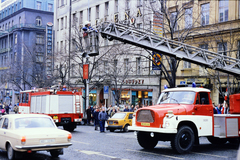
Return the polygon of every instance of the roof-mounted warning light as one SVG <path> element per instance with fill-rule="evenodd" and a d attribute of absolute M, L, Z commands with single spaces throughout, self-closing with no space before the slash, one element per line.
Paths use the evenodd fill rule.
<path fill-rule="evenodd" d="M 192 84 L 192 87 L 196 88 L 194 87 L 196 87 L 196 83 L 194 81 Z"/>
<path fill-rule="evenodd" d="M 164 89 L 168 89 L 167 85 L 164 85 Z"/>

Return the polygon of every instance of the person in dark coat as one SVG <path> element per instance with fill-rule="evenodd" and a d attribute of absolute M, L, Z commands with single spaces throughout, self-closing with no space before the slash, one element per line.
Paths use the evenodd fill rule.
<path fill-rule="evenodd" d="M 98 116 L 100 127 L 100 133 L 103 133 L 105 129 L 105 122 L 108 118 L 108 116 L 106 112 L 105 113 L 105 109 L 106 108 L 102 107 L 102 111 L 100 112 Z"/>
<path fill-rule="evenodd" d="M 99 113 L 99 109 L 97 108 L 96 108 L 93 114 L 94 120 L 95 130 L 98 130 L 99 125 L 99 121 L 98 117 Z"/>
<path fill-rule="evenodd" d="M 9 114 L 9 105 L 6 104 L 5 108 L 6 114 Z"/>
<path fill-rule="evenodd" d="M 124 112 L 130 112 L 129 108 L 127 107 L 129 106 L 125 106 Z"/>
<path fill-rule="evenodd" d="M 91 116 L 92 112 L 91 114 L 91 107 L 90 105 L 86 111 L 87 115 L 87 124 L 90 124 Z"/>

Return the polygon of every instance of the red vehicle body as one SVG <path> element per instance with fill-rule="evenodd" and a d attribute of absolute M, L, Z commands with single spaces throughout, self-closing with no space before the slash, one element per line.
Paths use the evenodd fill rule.
<path fill-rule="evenodd" d="M 20 92 L 21 97 L 20 95 L 19 112 L 20 114 L 29 113 L 44 114 L 48 115 L 52 117 L 57 126 L 63 126 L 65 130 L 72 131 L 76 128 L 76 127 L 82 120 L 83 115 L 82 108 L 82 92 L 79 92 L 75 90 L 69 91 L 61 91 L 49 89 L 36 89 L 34 90 L 28 90 Z"/>
<path fill-rule="evenodd" d="M 210 90 L 202 88 L 183 87 L 185 88 L 177 88 L 167 89 L 163 91 L 156 105 L 139 109 L 136 113 L 132 126 L 129 126 L 129 130 L 137 131 L 137 136 L 138 142 L 143 148 L 148 149 L 154 148 L 157 144 L 158 141 L 171 141 L 172 148 L 179 153 L 185 153 L 191 151 L 194 144 L 199 144 L 199 137 L 207 137 L 210 142 L 214 144 L 222 144 L 228 142 L 238 142 L 240 134 L 240 107 L 239 102 L 240 98 L 240 94 L 230 95 L 230 114 L 214 114 L 212 102 L 210 96 Z"/>

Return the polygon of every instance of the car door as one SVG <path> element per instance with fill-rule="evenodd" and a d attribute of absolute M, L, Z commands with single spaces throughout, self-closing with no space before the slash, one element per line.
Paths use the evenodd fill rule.
<path fill-rule="evenodd" d="M 4 147 L 4 129 L 2 127 L 4 119 L 4 118 L 1 117 L 0 120 L 0 148 L 3 149 Z"/>

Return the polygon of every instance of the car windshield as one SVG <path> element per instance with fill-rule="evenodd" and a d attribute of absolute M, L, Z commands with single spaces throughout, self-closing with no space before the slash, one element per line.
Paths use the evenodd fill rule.
<path fill-rule="evenodd" d="M 115 114 L 110 118 L 120 119 L 123 119 L 125 117 L 126 113 L 117 113 Z"/>
<path fill-rule="evenodd" d="M 46 117 L 28 117 L 26 118 L 19 118 L 15 119 L 15 127 L 16 129 L 31 128 L 46 128 L 44 127 L 51 128 L 55 128 L 55 126 L 51 119 Z"/>
<path fill-rule="evenodd" d="M 165 92 L 161 93 L 161 94 L 157 103 L 158 104 L 174 103 L 181 104 L 193 104 L 195 96 L 195 92 L 191 91 L 168 91 L 170 92 Z"/>

